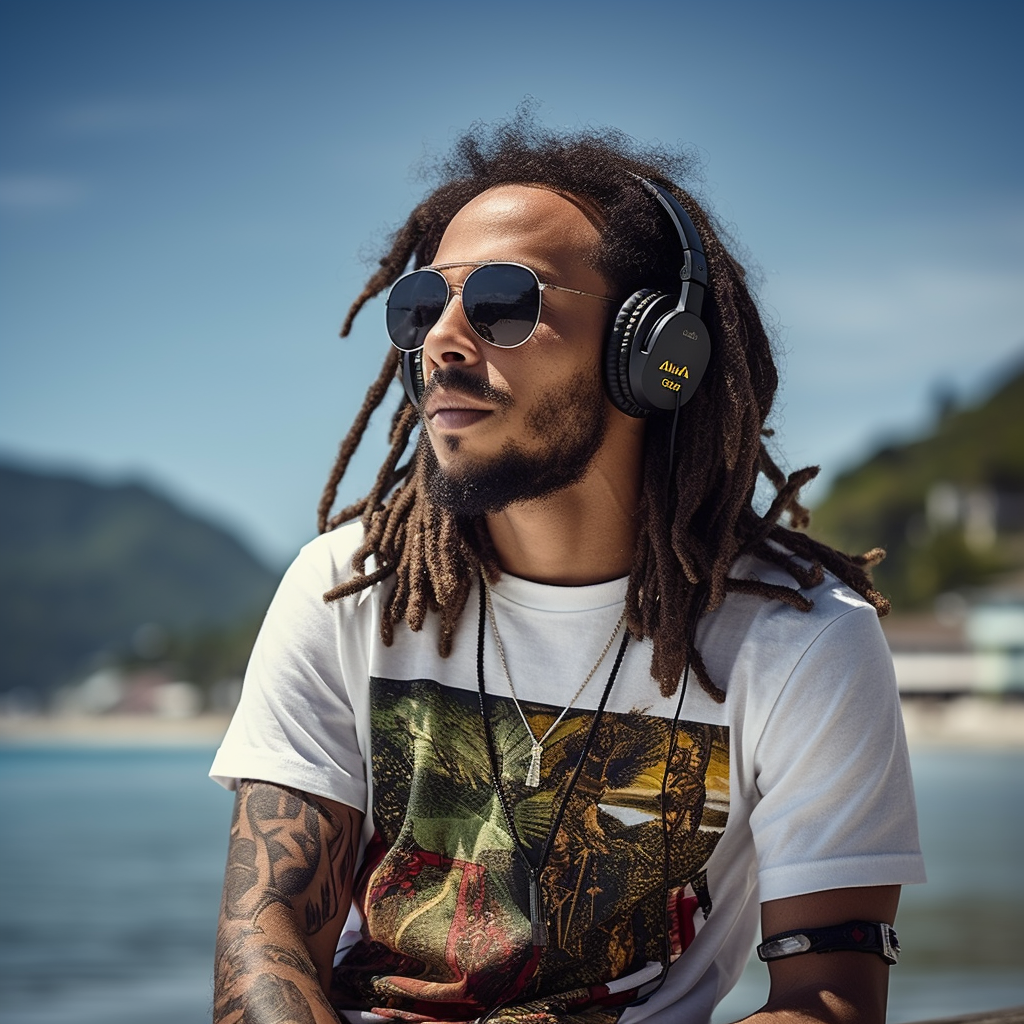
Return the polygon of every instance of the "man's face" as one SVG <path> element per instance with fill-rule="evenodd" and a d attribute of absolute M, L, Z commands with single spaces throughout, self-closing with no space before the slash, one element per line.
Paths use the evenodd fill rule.
<path fill-rule="evenodd" d="M 530 340 L 516 349 L 500 349 L 481 340 L 470 327 L 455 295 L 473 267 L 457 266 L 442 270 L 454 295 L 441 318 L 425 338 L 422 364 L 427 385 L 421 404 L 426 440 L 421 454 L 427 459 L 432 499 L 463 517 L 499 512 L 514 502 L 544 497 L 582 480 L 604 440 L 611 408 L 602 388 L 601 352 L 611 305 L 594 298 L 552 289 L 544 290 L 540 322 Z M 598 231 L 574 203 L 544 188 L 516 185 L 492 189 L 468 203 L 449 224 L 434 260 L 435 265 L 493 260 L 517 262 L 532 268 L 543 282 L 608 296 L 608 282 L 584 260 L 599 244 Z"/>

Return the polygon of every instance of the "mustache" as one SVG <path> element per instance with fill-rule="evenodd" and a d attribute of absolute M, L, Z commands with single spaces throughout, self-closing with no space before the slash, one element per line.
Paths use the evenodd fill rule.
<path fill-rule="evenodd" d="M 467 396 L 488 401 L 503 408 L 511 408 L 514 404 L 514 398 L 510 392 L 496 388 L 489 382 L 468 371 L 457 367 L 441 367 L 434 370 L 426 384 L 420 403 L 421 407 L 433 394 L 442 389 L 448 393 L 461 393 Z"/>

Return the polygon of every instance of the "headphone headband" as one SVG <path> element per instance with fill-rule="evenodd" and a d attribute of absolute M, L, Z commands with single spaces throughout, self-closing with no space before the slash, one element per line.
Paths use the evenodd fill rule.
<path fill-rule="evenodd" d="M 707 285 L 706 260 L 699 234 L 689 215 L 671 192 L 662 186 L 638 175 L 633 175 L 650 194 L 656 199 L 666 212 L 678 235 L 682 246 L 684 263 L 679 272 L 682 287 L 677 309 L 691 312 L 698 316 L 701 312 L 704 290 Z"/>
<path fill-rule="evenodd" d="M 703 286 L 707 285 L 706 269 L 703 246 L 696 228 L 688 214 L 672 193 L 661 185 L 635 174 L 633 175 L 648 192 L 654 196 L 667 213 L 680 239 L 684 255 L 684 267 L 680 274 L 682 280 L 692 280 Z M 699 261 L 693 262 L 693 254 L 701 256 Z"/>

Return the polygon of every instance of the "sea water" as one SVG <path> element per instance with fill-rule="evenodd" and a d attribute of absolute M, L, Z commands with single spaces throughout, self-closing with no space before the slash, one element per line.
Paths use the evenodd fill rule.
<path fill-rule="evenodd" d="M 201 1024 L 210 1020 L 213 945 L 232 798 L 206 778 L 213 749 L 74 749 L 54 747 L 7 747 L 0 749 L 0 1014 L 6 1024 Z M 923 844 L 930 883 L 905 889 L 897 925 L 906 955 L 891 975 L 889 1021 L 904 1022 L 1024 1003 L 1024 753 L 929 749 L 913 754 Z M 766 973 L 755 959 L 714 1020 L 733 1020 L 759 1006 L 767 989 Z"/>

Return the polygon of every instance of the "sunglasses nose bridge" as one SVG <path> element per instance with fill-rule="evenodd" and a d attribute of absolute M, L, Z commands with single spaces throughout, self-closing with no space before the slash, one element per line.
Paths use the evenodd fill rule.
<path fill-rule="evenodd" d="M 462 302 L 463 284 L 453 285 L 448 281 L 448 298 L 441 315 L 425 336 L 423 350 L 425 376 L 429 377 L 428 362 L 434 368 L 453 363 L 472 364 L 481 360 L 484 343 L 472 328 L 466 315 Z"/>

